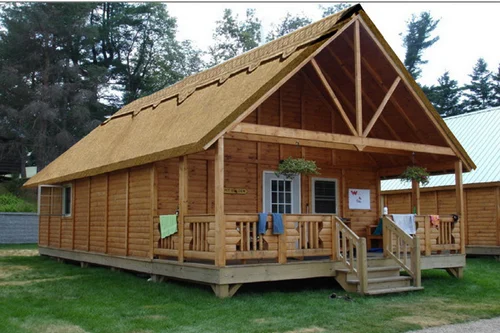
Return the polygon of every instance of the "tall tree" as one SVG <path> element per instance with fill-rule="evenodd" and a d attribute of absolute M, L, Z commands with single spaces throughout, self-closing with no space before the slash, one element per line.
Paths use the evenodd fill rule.
<path fill-rule="evenodd" d="M 285 17 L 278 25 L 273 25 L 273 29 L 269 33 L 265 40 L 270 41 L 285 35 L 307 25 L 313 21 L 308 17 L 301 15 L 292 16 L 288 11 Z"/>
<path fill-rule="evenodd" d="M 233 15 L 232 9 L 224 9 L 223 18 L 217 21 L 215 31 L 213 35 L 214 44 L 209 47 L 210 65 L 213 66 L 234 57 L 258 46 L 261 39 L 261 22 L 256 16 L 255 9 L 247 9 L 246 13 L 246 17 L 244 21 L 239 21 L 237 15 Z"/>
<path fill-rule="evenodd" d="M 422 12 L 418 17 L 414 13 L 411 18 L 407 23 L 406 32 L 404 35 L 401 34 L 403 38 L 403 45 L 406 50 L 404 64 L 407 69 L 416 80 L 420 77 L 422 71 L 420 67 L 429 61 L 423 60 L 423 52 L 439 40 L 439 36 L 431 37 L 432 32 L 435 30 L 440 20 L 434 20 L 429 12 Z"/>
<path fill-rule="evenodd" d="M 448 70 L 438 79 L 438 85 L 431 87 L 431 92 L 428 96 L 430 100 L 433 104 L 436 109 L 439 113 L 443 117 L 455 115 L 462 113 L 462 109 L 460 105 L 460 101 L 462 93 L 457 81 L 450 78 Z"/>
<path fill-rule="evenodd" d="M 493 76 L 492 74 L 493 86 L 493 101 L 492 106 L 500 106 L 500 63 L 497 70 L 497 71 Z"/>
<path fill-rule="evenodd" d="M 88 11 L 94 4 L 84 3 L 73 4 L 37 3 L 26 3 L 6 5 L 0 17 L 4 30 L 0 37 L 0 79 L 2 92 L 0 96 L 0 125 L 2 132 L 15 140 L 15 146 L 8 149 L 16 149 L 24 162 L 28 151 L 35 156 L 37 165 L 40 169 L 68 148 L 80 137 L 99 124 L 103 118 L 104 108 L 98 101 L 95 88 L 99 78 L 93 68 L 85 63 L 85 56 L 89 48 L 87 36 L 93 34 L 86 25 Z"/>
<path fill-rule="evenodd" d="M 334 14 L 343 10 L 351 6 L 351 5 L 352 4 L 340 2 L 342 3 L 337 3 L 330 6 L 327 6 L 319 5 L 320 10 L 322 10 L 322 16 L 323 18 L 330 15 Z"/>
<path fill-rule="evenodd" d="M 471 79 L 470 83 L 465 86 L 465 98 L 463 106 L 466 112 L 469 112 L 490 107 L 494 105 L 493 94 L 493 89 L 492 74 L 488 69 L 486 61 L 482 58 L 479 58 L 474 67 L 472 72 L 469 76 Z"/>

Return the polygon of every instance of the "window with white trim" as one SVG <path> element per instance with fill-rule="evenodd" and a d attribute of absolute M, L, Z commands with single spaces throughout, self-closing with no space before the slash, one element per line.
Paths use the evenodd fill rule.
<path fill-rule="evenodd" d="M 263 171 L 263 211 L 270 213 L 293 214 L 300 214 L 300 175 L 295 176 L 293 179 L 288 179 L 282 176 L 276 176 L 274 171 Z"/>
<path fill-rule="evenodd" d="M 329 178 L 312 178 L 312 191 L 313 213 L 324 214 L 337 214 L 337 180 Z"/>

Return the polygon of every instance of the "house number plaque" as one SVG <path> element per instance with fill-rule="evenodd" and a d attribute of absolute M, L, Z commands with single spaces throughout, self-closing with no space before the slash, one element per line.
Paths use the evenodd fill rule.
<path fill-rule="evenodd" d="M 248 193 L 247 189 L 243 188 L 224 188 L 224 193 L 227 194 L 238 194 L 243 195 Z"/>

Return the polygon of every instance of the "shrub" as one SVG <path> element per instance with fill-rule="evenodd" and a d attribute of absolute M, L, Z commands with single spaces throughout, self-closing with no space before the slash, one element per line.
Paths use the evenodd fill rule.
<path fill-rule="evenodd" d="M 0 195 L 0 212 L 36 212 L 37 208 L 35 204 L 27 202 L 21 199 L 10 193 Z"/>

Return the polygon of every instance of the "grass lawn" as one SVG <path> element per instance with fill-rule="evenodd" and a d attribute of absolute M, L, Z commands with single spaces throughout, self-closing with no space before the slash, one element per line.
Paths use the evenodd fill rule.
<path fill-rule="evenodd" d="M 419 328 L 500 316 L 500 263 L 488 258 L 468 259 L 464 280 L 456 280 L 443 271 L 435 270 L 423 272 L 424 291 L 390 296 L 368 297 L 352 295 L 353 301 L 329 298 L 330 293 L 345 294 L 340 287 L 330 279 L 247 285 L 242 287 L 234 298 L 222 300 L 215 298 L 210 287 L 177 282 L 156 283 L 148 282 L 146 276 L 138 277 L 130 273 L 113 271 L 99 266 L 83 269 L 76 265 L 59 263 L 51 258 L 33 256 L 33 246 L 0 246 L 0 332 L 75 333 L 91 332 L 134 333 L 169 332 L 299 332 L 307 333 L 326 332 L 402 332 Z"/>

